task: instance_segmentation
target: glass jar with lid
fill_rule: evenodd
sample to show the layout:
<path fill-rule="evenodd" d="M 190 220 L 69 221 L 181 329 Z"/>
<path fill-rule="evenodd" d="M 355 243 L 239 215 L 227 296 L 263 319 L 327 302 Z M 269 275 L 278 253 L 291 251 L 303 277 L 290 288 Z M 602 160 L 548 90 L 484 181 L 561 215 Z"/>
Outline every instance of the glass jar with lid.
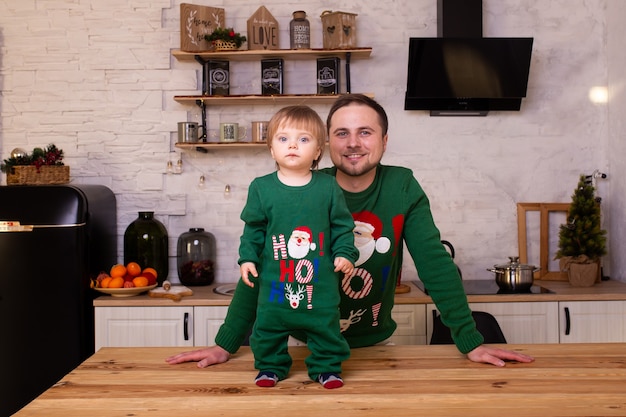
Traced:
<path fill-rule="evenodd" d="M 177 247 L 177 268 L 180 281 L 183 285 L 194 286 L 209 285 L 213 283 L 215 274 L 216 246 L 215 238 L 212 234 L 207 232 L 202 228 L 190 228 L 189 231 L 184 233 L 179 236 Z"/>
<path fill-rule="evenodd" d="M 293 19 L 290 23 L 290 49 L 310 49 L 310 24 L 306 17 L 306 11 L 293 11 Z"/>

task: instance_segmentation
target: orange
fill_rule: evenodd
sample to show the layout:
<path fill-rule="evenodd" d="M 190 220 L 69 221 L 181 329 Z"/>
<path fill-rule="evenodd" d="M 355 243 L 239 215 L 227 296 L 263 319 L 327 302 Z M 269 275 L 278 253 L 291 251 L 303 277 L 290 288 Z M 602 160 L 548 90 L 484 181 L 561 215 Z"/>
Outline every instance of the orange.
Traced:
<path fill-rule="evenodd" d="M 148 280 L 147 278 L 142 276 L 138 276 L 133 279 L 133 281 L 132 281 L 135 287 L 143 287 L 148 286 Z"/>
<path fill-rule="evenodd" d="M 127 271 L 128 275 L 135 277 L 141 274 L 142 270 L 140 265 L 136 262 L 129 262 L 126 266 Z"/>
<path fill-rule="evenodd" d="M 100 282 L 100 287 L 103 288 L 108 288 L 109 284 L 112 279 L 112 277 L 104 277 Z"/>
<path fill-rule="evenodd" d="M 150 267 L 144 268 L 142 272 L 148 272 L 153 274 L 156 279 L 158 276 L 157 272 L 154 268 Z"/>
<path fill-rule="evenodd" d="M 112 277 L 111 281 L 109 283 L 108 288 L 122 288 L 124 285 L 124 281 L 123 277 Z"/>
<path fill-rule="evenodd" d="M 125 266 L 121 264 L 116 264 L 111 268 L 110 275 L 112 277 L 122 277 L 127 274 L 126 273 L 127 271 Z"/>

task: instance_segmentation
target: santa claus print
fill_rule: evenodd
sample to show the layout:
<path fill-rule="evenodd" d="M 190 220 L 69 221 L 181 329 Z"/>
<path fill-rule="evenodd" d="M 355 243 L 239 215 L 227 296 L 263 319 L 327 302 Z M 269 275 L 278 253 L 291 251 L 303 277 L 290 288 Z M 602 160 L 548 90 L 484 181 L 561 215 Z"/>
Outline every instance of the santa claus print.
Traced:
<path fill-rule="evenodd" d="M 288 253 L 291 258 L 298 259 L 304 258 L 310 251 L 314 251 L 316 248 L 316 244 L 312 242 L 312 233 L 310 228 L 305 226 L 299 226 L 294 229 L 288 241 L 287 246 Z"/>
<path fill-rule="evenodd" d="M 389 238 L 382 236 L 382 222 L 376 215 L 367 211 L 352 214 L 355 221 L 354 235 L 355 239 L 355 245 L 359 252 L 359 257 L 356 262 L 355 266 L 363 265 L 375 252 L 382 253 L 386 253 L 391 248 L 391 242 Z"/>

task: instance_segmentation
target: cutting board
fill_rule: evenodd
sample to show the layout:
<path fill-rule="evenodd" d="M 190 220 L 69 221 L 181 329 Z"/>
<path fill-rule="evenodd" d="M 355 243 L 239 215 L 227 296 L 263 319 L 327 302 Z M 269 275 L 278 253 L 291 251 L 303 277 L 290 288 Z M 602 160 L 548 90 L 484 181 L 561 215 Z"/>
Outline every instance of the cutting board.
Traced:
<path fill-rule="evenodd" d="M 185 296 L 189 296 L 193 295 L 193 291 L 185 286 L 179 285 L 173 285 L 167 290 L 162 287 L 158 287 L 153 289 L 149 291 L 149 296 L 157 298 L 167 298 L 171 299 L 175 301 L 179 301 Z"/>
<path fill-rule="evenodd" d="M 395 294 L 400 294 L 409 293 L 411 290 L 409 286 L 405 284 L 398 284 L 395 289 Z"/>

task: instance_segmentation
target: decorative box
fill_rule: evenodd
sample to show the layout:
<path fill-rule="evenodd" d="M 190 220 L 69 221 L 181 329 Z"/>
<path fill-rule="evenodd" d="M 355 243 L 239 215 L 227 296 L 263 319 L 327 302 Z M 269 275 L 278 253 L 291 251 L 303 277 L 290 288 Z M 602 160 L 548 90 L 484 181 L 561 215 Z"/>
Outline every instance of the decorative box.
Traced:
<path fill-rule="evenodd" d="M 356 19 L 357 14 L 344 12 L 340 12 L 324 11 L 321 16 L 323 31 L 323 49 L 348 49 L 356 47 Z"/>
<path fill-rule="evenodd" d="M 272 95 L 283 94 L 283 59 L 265 59 L 261 60 L 262 80 L 262 95 Z"/>
<path fill-rule="evenodd" d="M 317 94 L 339 94 L 340 86 L 340 59 L 337 57 L 330 57 L 326 58 L 317 58 Z"/>
<path fill-rule="evenodd" d="M 7 185 L 33 185 L 56 184 L 64 184 L 69 183 L 69 179 L 70 167 L 63 165 L 45 166 L 40 166 L 38 170 L 35 165 L 20 165 L 11 167 L 7 174 Z"/>
<path fill-rule="evenodd" d="M 203 62 L 203 83 L 202 90 L 204 95 L 213 95 L 228 96 L 230 91 L 229 78 L 229 61 L 225 60 L 211 60 Z"/>

